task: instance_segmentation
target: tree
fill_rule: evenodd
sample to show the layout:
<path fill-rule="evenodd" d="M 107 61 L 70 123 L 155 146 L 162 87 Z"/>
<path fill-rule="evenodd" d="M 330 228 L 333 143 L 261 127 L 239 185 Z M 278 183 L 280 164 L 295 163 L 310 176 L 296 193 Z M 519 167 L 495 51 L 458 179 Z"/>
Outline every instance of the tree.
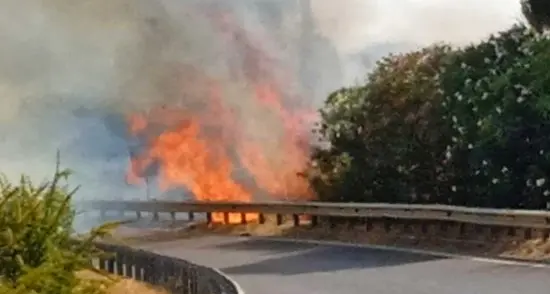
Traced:
<path fill-rule="evenodd" d="M 539 34 L 550 27 L 550 1 L 546 0 L 521 0 L 522 12 L 528 22 Z"/>
<path fill-rule="evenodd" d="M 444 143 L 445 127 L 441 120 L 441 96 L 437 83 L 441 62 L 450 52 L 450 47 L 437 45 L 405 54 L 391 55 L 381 60 L 368 78 L 365 85 L 340 89 L 329 96 L 320 112 L 322 120 L 317 131 L 323 145 L 329 145 L 315 150 L 308 173 L 310 180 L 320 199 L 330 201 L 425 202 L 439 202 L 445 197 L 440 192 L 440 182 L 444 181 L 441 168 Z"/>

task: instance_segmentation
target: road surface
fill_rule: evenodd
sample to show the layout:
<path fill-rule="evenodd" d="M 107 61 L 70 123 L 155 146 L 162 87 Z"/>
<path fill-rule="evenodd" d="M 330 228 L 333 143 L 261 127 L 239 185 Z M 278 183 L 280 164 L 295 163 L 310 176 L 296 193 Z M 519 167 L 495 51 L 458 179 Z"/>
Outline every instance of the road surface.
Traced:
<path fill-rule="evenodd" d="M 260 240 L 243 237 L 206 236 L 197 238 L 172 241 L 164 241 L 144 244 L 139 247 L 170 256 L 179 257 L 199 264 L 218 268 L 236 280 L 248 294 L 440 294 L 535 294 L 550 293 L 550 269 L 498 264 L 472 260 L 444 258 L 432 256 L 381 250 L 335 246 L 305 244 Z"/>

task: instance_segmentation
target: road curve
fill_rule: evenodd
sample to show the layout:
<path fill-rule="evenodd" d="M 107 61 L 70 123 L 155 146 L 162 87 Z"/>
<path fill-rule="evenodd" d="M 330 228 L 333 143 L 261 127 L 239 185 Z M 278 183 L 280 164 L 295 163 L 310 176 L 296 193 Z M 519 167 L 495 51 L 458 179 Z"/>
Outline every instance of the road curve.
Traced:
<path fill-rule="evenodd" d="M 260 240 L 244 237 L 205 236 L 189 239 L 141 244 L 142 248 L 166 255 L 183 258 L 199 264 L 218 268 L 236 280 L 247 294 L 397 294 L 405 293 L 410 294 L 533 294 L 550 293 L 550 269 L 529 267 L 518 265 L 506 265 L 472 260 L 445 258 L 384 250 L 322 245 L 304 244 L 275 241 Z"/>

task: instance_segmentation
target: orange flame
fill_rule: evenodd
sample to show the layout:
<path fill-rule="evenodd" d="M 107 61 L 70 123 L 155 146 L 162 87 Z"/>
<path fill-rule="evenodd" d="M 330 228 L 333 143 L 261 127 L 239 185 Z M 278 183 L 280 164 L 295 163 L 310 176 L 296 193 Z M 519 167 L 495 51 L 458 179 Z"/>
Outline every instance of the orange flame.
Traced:
<path fill-rule="evenodd" d="M 143 183 L 143 174 L 151 164 L 156 163 L 159 167 L 158 175 L 160 188 L 185 187 L 200 201 L 226 201 L 249 202 L 254 200 L 252 188 L 235 179 L 235 163 L 239 163 L 248 172 L 257 187 L 272 197 L 288 200 L 303 199 L 311 199 L 313 195 L 306 180 L 297 175 L 305 167 L 308 157 L 307 130 L 303 120 L 311 116 L 312 110 L 289 111 L 282 101 L 284 96 L 271 76 L 268 69 L 277 67 L 258 47 L 252 46 L 247 34 L 231 21 L 230 15 L 225 14 L 223 18 L 212 17 L 212 21 L 217 23 L 228 42 L 236 42 L 242 52 L 243 58 L 241 66 L 244 77 L 252 87 L 252 93 L 259 107 L 275 116 L 282 129 L 275 140 L 266 142 L 256 137 L 251 138 L 240 126 L 250 123 L 236 117 L 224 104 L 221 84 L 204 76 L 194 69 L 185 72 L 192 75 L 189 87 L 195 88 L 204 87 L 207 91 L 203 91 L 198 95 L 206 95 L 207 106 L 199 112 L 166 106 L 152 110 L 148 113 L 134 114 L 128 117 L 129 132 L 140 139 L 146 146 L 146 151 L 132 156 L 127 177 L 127 183 L 138 185 Z M 151 134 L 148 129 L 152 124 L 161 125 L 163 130 L 160 134 Z M 241 213 L 228 214 L 230 223 L 241 223 Z M 225 222 L 224 213 L 214 213 L 211 218 L 215 222 Z M 248 213 L 244 215 L 247 221 L 258 219 L 258 214 Z M 232 63 L 232 72 L 238 72 L 238 64 Z"/>

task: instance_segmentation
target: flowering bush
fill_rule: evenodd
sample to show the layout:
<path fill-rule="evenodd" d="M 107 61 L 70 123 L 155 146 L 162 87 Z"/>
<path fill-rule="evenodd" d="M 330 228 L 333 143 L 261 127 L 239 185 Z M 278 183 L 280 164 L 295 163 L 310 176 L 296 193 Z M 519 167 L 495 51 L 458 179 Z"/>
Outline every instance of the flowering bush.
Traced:
<path fill-rule="evenodd" d="M 522 26 L 514 26 L 509 30 L 493 36 L 487 40 L 455 52 L 441 74 L 440 81 L 444 96 L 445 119 L 452 129 L 451 138 L 446 151 L 449 172 L 454 174 L 450 191 L 452 203 L 478 206 L 544 208 L 550 194 L 548 176 L 550 163 L 547 151 L 550 147 L 550 115 L 550 72 L 547 67 L 550 61 L 550 40 Z"/>
<path fill-rule="evenodd" d="M 340 201 L 431 202 L 473 206 L 498 207 L 545 208 L 550 200 L 550 127 L 550 37 L 520 25 L 516 25 L 477 44 L 452 50 L 444 46 L 435 46 L 407 54 L 389 56 L 380 62 L 364 86 L 342 89 L 331 94 L 321 112 L 322 120 L 318 133 L 329 147 L 316 149 L 308 175 L 321 200 Z"/>

